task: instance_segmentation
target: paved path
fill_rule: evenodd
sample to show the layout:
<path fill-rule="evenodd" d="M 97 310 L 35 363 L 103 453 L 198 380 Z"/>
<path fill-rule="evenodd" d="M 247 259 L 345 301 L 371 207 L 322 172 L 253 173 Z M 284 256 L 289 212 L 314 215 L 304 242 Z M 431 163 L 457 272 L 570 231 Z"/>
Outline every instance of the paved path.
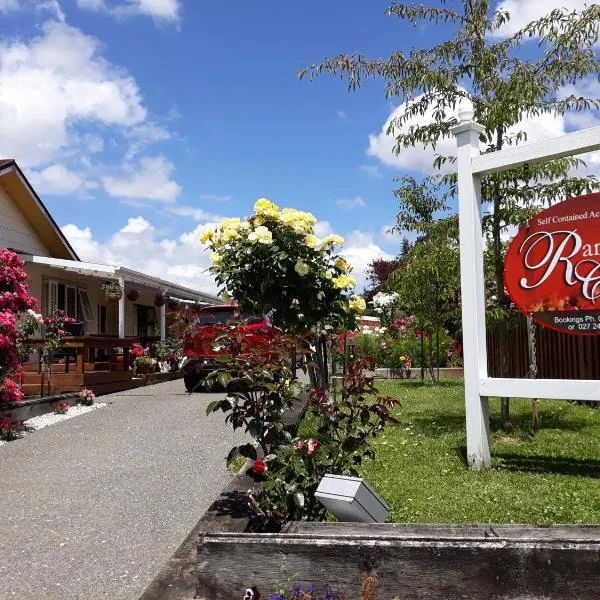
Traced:
<path fill-rule="evenodd" d="M 177 548 L 230 477 L 225 468 L 224 459 L 229 449 L 244 437 L 225 426 L 222 414 L 205 415 L 205 406 L 217 394 L 185 394 L 182 380 L 178 380 L 101 397 L 111 405 L 87 414 L 56 424 L 0 447 L 0 599 L 39 600 L 137 599 Z"/>

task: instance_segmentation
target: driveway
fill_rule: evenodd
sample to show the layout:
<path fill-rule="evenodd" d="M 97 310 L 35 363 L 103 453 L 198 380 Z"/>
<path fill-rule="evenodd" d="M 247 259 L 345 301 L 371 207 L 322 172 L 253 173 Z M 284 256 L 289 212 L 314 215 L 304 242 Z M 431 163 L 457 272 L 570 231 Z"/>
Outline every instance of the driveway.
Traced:
<path fill-rule="evenodd" d="M 137 599 L 184 539 L 231 476 L 225 469 L 225 458 L 230 448 L 245 438 L 224 425 L 223 414 L 205 415 L 205 406 L 218 394 L 185 394 L 182 379 L 101 397 L 109 406 L 51 426 L 0 447 L 1 482 L 0 487 L 0 599 L 57 599 L 62 600 Z"/>

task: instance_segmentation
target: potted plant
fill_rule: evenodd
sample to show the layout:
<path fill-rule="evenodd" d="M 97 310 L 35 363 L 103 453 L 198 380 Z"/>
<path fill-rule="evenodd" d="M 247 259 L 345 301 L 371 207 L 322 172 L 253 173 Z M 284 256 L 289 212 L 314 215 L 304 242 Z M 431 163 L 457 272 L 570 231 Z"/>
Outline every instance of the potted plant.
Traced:
<path fill-rule="evenodd" d="M 179 309 L 179 303 L 177 300 L 173 299 L 169 299 L 168 302 L 168 306 L 169 310 L 174 311 L 175 311 Z"/>
<path fill-rule="evenodd" d="M 153 364 L 153 359 L 148 356 L 139 356 L 135 358 L 136 374 L 140 375 L 147 374 L 152 370 Z"/>
<path fill-rule="evenodd" d="M 160 307 L 161 307 L 165 304 L 166 300 L 165 296 L 160 292 L 159 292 L 155 294 L 154 298 L 154 302 L 155 306 Z"/>
<path fill-rule="evenodd" d="M 170 339 L 158 342 L 154 347 L 154 353 L 158 362 L 161 372 L 166 373 L 171 371 L 171 363 L 174 352 L 174 345 Z"/>
<path fill-rule="evenodd" d="M 116 281 L 107 281 L 102 285 L 102 289 L 103 289 L 108 300 L 114 301 L 122 299 L 123 294 L 123 289 L 120 284 Z"/>
<path fill-rule="evenodd" d="M 126 295 L 127 299 L 133 302 L 137 300 L 139 298 L 140 292 L 137 288 L 131 288 L 127 290 Z"/>

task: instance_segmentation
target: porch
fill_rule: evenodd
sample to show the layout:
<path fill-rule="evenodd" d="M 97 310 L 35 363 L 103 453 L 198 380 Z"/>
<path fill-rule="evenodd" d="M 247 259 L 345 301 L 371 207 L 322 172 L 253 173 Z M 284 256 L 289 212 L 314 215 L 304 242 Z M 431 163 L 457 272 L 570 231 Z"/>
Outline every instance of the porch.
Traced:
<path fill-rule="evenodd" d="M 131 355 L 131 346 L 140 341 L 139 337 L 120 338 L 111 336 L 94 335 L 87 337 L 66 337 L 60 349 L 56 354 L 52 363 L 52 373 L 42 370 L 39 351 L 42 345 L 41 340 L 34 340 L 34 345 L 39 349 L 24 366 L 24 375 L 21 379 L 22 390 L 26 396 L 48 395 L 79 391 L 85 387 L 91 389 L 97 394 L 104 394 L 133 388 L 145 384 L 145 378 L 135 377 L 132 369 L 133 359 Z M 147 342 L 150 346 L 160 338 L 147 338 Z"/>
<path fill-rule="evenodd" d="M 148 347 L 167 336 L 168 328 L 167 317 L 169 302 L 181 307 L 219 303 L 219 298 L 171 282 L 121 267 L 22 254 L 29 279 L 30 293 L 39 299 L 39 305 L 44 315 L 50 315 L 56 309 L 61 309 L 77 321 L 67 328 L 72 335 L 65 338 L 52 364 L 52 379 L 48 382 L 48 374 L 43 372 L 39 352 L 35 353 L 24 367 L 25 374 L 21 382 L 25 396 L 55 394 L 81 390 L 84 386 L 99 394 L 109 393 L 129 389 L 145 383 L 144 378 L 133 378 L 131 347 L 136 342 Z M 103 285 L 108 282 L 117 282 L 122 290 L 121 298 L 113 301 L 104 293 Z M 34 340 L 35 345 L 40 349 L 42 340 Z"/>

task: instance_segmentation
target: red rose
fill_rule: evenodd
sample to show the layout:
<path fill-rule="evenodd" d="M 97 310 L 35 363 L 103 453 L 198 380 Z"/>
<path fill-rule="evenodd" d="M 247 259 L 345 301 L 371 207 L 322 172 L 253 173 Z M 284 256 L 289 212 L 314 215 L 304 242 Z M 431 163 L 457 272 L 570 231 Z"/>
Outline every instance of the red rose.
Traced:
<path fill-rule="evenodd" d="M 320 445 L 320 443 L 318 440 L 314 439 L 310 438 L 307 443 L 308 449 L 307 453 L 309 457 L 310 456 L 314 453 L 314 451 L 318 449 Z"/>
<path fill-rule="evenodd" d="M 260 459 L 254 461 L 253 469 L 256 474 L 258 475 L 262 475 L 266 470 L 266 466 L 264 460 Z"/>

